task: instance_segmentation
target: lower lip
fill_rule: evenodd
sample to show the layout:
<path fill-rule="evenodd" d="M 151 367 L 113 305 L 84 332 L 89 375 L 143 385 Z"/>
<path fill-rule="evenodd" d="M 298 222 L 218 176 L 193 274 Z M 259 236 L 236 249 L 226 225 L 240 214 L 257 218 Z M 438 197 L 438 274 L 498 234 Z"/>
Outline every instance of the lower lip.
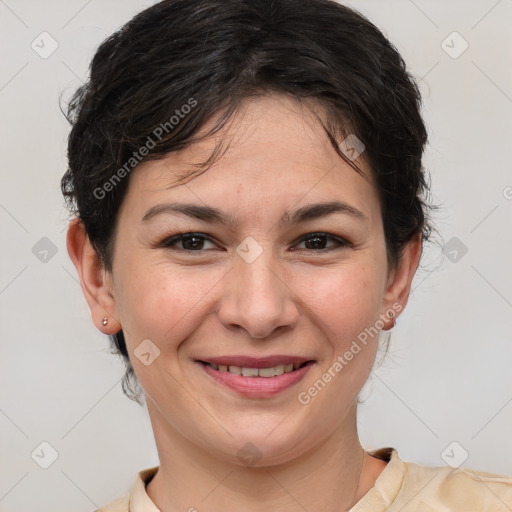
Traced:
<path fill-rule="evenodd" d="M 264 398 L 271 397 L 298 383 L 306 374 L 314 363 L 312 361 L 297 370 L 273 377 L 247 377 L 226 372 L 216 370 L 205 364 L 198 362 L 203 371 L 205 372 L 219 383 L 246 397 L 259 398 Z"/>

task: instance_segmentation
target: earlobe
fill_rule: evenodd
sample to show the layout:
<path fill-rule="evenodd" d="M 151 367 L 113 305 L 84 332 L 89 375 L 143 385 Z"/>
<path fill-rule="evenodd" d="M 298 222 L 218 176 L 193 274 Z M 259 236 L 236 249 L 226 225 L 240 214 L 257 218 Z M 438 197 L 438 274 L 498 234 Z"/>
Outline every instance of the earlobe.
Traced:
<path fill-rule="evenodd" d="M 420 260 L 422 247 L 422 235 L 418 234 L 406 244 L 403 250 L 399 261 L 396 268 L 391 274 L 388 280 L 384 301 L 386 308 L 386 318 L 384 330 L 389 330 L 395 325 L 396 319 L 400 311 L 404 309 L 408 301 L 412 282 Z"/>
<path fill-rule="evenodd" d="M 89 306 L 94 324 L 104 334 L 113 334 L 122 329 L 117 314 L 115 299 L 111 289 L 111 284 L 108 273 L 102 264 L 90 242 L 84 227 L 80 219 L 74 219 L 69 225 L 67 233 L 67 247 L 68 253 L 78 273 L 82 290 Z"/>
<path fill-rule="evenodd" d="M 391 310 L 388 310 L 386 316 L 385 314 L 384 327 L 381 329 L 386 331 L 390 330 L 395 327 L 396 323 L 396 319 L 399 313 Z M 399 312 L 402 308 L 400 307 Z"/>

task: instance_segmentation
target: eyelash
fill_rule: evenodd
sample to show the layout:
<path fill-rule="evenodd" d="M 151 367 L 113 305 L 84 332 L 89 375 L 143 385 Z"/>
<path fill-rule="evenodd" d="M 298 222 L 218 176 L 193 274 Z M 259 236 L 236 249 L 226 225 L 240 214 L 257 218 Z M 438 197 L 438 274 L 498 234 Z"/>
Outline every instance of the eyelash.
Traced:
<path fill-rule="evenodd" d="M 212 239 L 201 233 L 192 232 L 184 233 L 179 232 L 181 234 L 167 237 L 161 242 L 157 246 L 190 253 L 201 253 L 209 249 L 205 249 L 193 250 L 181 248 L 176 248 L 175 245 L 185 239 L 196 238 L 200 239 L 202 241 L 208 241 L 214 243 Z M 337 249 L 348 247 L 352 247 L 352 244 L 346 240 L 324 232 L 312 232 L 305 235 L 297 242 L 299 244 L 308 240 L 311 239 L 324 237 L 331 241 L 335 242 L 337 246 L 320 249 L 299 249 L 317 253 L 325 253 Z"/>

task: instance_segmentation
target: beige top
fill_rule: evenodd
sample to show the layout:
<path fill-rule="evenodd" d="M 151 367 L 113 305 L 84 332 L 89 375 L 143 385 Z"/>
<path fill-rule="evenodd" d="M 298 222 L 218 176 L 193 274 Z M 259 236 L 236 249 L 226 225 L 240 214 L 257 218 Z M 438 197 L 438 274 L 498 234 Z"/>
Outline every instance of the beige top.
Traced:
<path fill-rule="evenodd" d="M 377 479 L 374 485 L 348 512 L 453 512 L 512 512 L 512 477 L 462 468 L 440 467 L 428 467 L 401 460 L 396 449 L 388 447 L 368 453 L 389 462 Z M 139 472 L 132 487 L 129 498 L 120 498 L 101 508 L 101 512 L 160 512 L 146 493 L 145 486 L 158 471 L 158 466 Z"/>

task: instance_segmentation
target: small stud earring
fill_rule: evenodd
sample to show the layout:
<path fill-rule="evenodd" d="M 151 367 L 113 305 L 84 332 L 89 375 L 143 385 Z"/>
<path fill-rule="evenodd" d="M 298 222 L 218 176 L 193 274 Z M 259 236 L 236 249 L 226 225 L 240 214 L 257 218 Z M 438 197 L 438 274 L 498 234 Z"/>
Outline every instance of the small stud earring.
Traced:
<path fill-rule="evenodd" d="M 396 324 L 396 318 L 394 318 L 394 314 L 393 312 L 389 312 L 389 317 L 393 319 L 393 324 L 391 328 L 394 328 Z"/>
<path fill-rule="evenodd" d="M 102 321 L 103 326 L 106 326 L 108 323 L 108 318 L 106 317 L 104 317 Z"/>

